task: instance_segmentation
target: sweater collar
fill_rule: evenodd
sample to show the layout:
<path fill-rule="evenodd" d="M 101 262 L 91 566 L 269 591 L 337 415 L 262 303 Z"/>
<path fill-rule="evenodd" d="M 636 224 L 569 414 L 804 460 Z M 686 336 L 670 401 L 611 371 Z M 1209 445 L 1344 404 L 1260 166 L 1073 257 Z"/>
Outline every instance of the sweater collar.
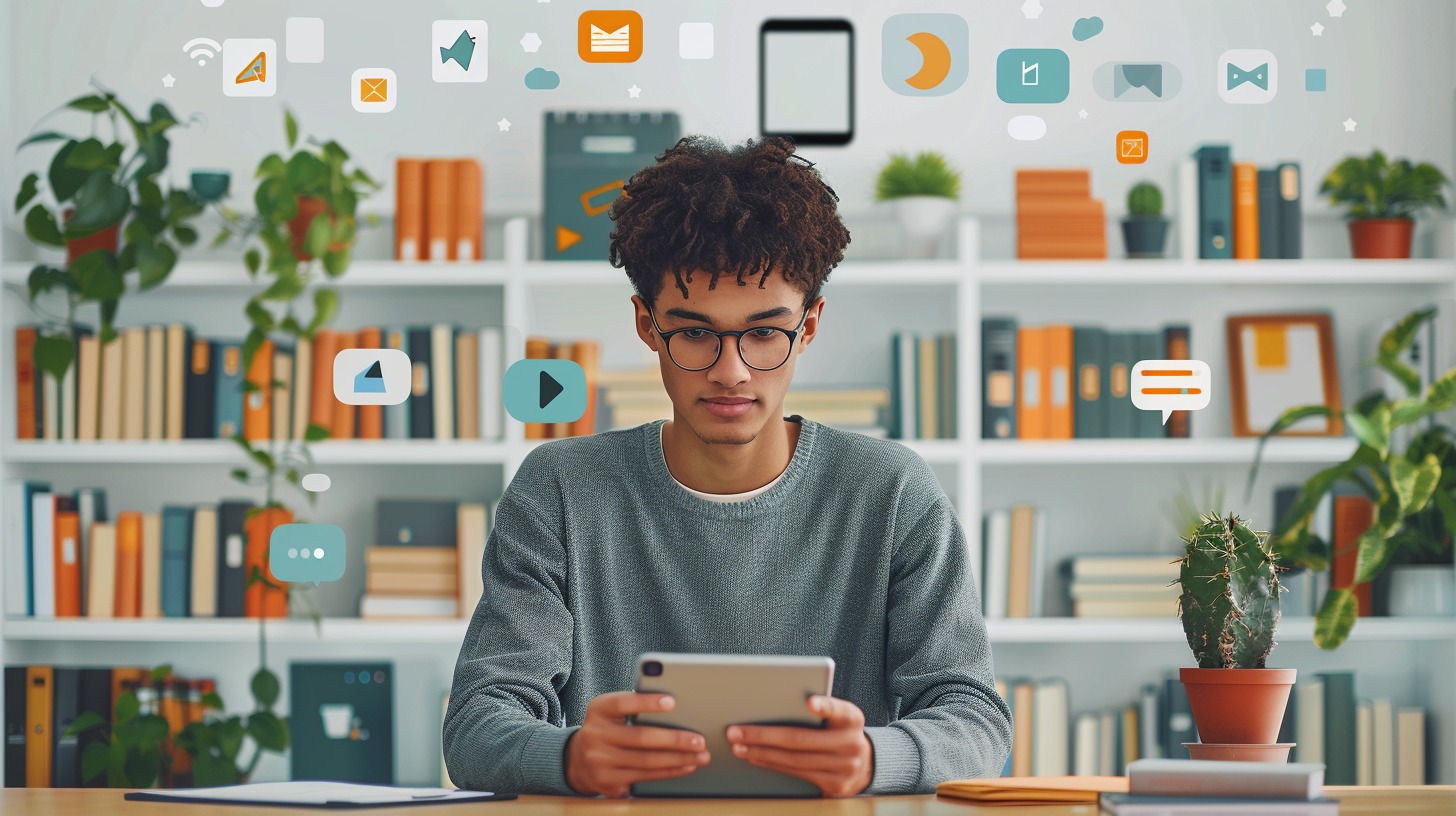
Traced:
<path fill-rule="evenodd" d="M 671 474 L 666 465 L 662 441 L 662 429 L 667 420 L 659 420 L 640 426 L 644 444 L 643 449 L 648 469 L 657 492 L 681 508 L 721 518 L 742 518 L 776 507 L 795 491 L 810 470 L 819 424 L 795 415 L 785 421 L 797 421 L 800 425 L 799 437 L 788 466 L 766 491 L 746 500 L 725 502 L 701 498 L 679 483 Z"/>

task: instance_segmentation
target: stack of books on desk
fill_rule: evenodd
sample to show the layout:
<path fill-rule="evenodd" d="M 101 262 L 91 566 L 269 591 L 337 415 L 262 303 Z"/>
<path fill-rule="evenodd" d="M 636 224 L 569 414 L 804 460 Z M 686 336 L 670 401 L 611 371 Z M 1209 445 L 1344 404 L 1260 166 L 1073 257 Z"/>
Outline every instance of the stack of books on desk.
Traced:
<path fill-rule="evenodd" d="M 433 500 L 387 499 L 377 502 L 378 542 L 366 551 L 366 591 L 360 603 L 360 618 L 402 619 L 453 618 L 471 615 L 481 595 L 481 566 L 487 532 L 487 510 L 484 504 Z"/>
<path fill-rule="evenodd" d="M 1129 793 L 1103 793 L 1100 798 L 1101 812 L 1115 816 L 1235 816 L 1242 814 L 1293 816 L 1335 816 L 1339 811 L 1339 802 L 1323 797 L 1324 765 L 1308 763 L 1272 763 L 1145 759 L 1129 764 L 1127 771 Z"/>

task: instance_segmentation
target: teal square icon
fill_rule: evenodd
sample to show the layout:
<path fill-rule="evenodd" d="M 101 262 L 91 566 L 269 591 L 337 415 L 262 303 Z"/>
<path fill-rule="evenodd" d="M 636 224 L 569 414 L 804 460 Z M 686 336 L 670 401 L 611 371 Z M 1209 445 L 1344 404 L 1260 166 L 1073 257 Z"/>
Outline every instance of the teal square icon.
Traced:
<path fill-rule="evenodd" d="M 969 29 L 966 20 L 958 15 L 946 13 L 909 13 L 890 16 L 882 26 L 882 77 L 887 87 L 899 94 L 909 96 L 941 96 L 957 90 L 967 78 L 969 54 Z"/>
<path fill-rule="evenodd" d="M 516 420 L 531 423 L 550 423 L 573 422 L 585 415 L 588 399 L 585 373 L 581 365 L 571 360 L 553 359 L 522 359 L 511 365 L 503 380 L 503 398 L 506 410 Z"/>
<path fill-rule="evenodd" d="M 1306 69 L 1305 76 L 1305 83 L 1306 91 L 1311 92 L 1322 92 L 1326 91 L 1327 85 L 1327 76 L 1326 69 L 1320 68 L 1318 69 Z"/>
<path fill-rule="evenodd" d="M 1068 97 L 1070 84 L 1070 68 L 1068 55 L 1060 49 L 1009 49 L 1001 52 L 997 59 L 996 82 L 998 97 L 1004 102 L 1015 104 L 1045 104 L 1062 102 Z"/>

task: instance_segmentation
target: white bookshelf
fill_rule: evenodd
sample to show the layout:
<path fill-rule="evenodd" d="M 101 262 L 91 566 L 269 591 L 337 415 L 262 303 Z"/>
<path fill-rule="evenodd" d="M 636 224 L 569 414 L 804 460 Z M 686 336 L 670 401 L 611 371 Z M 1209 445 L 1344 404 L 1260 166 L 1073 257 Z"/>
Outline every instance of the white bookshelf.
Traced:
<path fill-rule="evenodd" d="M 1030 500 L 1049 511 L 1049 564 L 1081 552 L 1162 551 L 1174 543 L 1164 511 L 1181 480 L 1197 491 L 1204 480 L 1225 486 L 1229 504 L 1258 519 L 1270 515 L 1272 485 L 1302 480 L 1354 450 L 1350 439 L 1278 439 L 1266 447 L 1264 473 L 1246 505 L 1242 488 L 1256 440 L 1228 438 L 1227 400 L 1222 396 L 1223 319 L 1229 312 L 1327 309 L 1333 313 L 1346 399 L 1362 391 L 1356 372 L 1373 327 L 1427 301 L 1456 299 L 1456 262 L 1449 258 L 1390 262 L 1334 260 L 1231 262 L 1121 260 L 1054 262 L 982 261 L 977 221 L 960 223 L 956 258 L 926 261 L 845 263 L 831 274 L 820 337 L 798 363 L 798 385 L 884 387 L 889 381 L 889 337 L 896 329 L 958 335 L 959 439 L 901 441 L 930 463 L 956 507 L 969 543 L 978 547 L 982 509 Z M 980 320 L 988 314 L 1010 314 L 1030 325 L 1060 320 L 1137 329 L 1184 321 L 1191 326 L 1193 353 L 1216 369 L 1214 404 L 1193 418 L 1193 439 L 1028 441 L 980 440 Z M 603 263 L 552 263 L 526 260 L 441 264 L 360 260 L 341 279 L 324 281 L 344 294 L 338 326 L 438 322 L 506 326 L 512 360 L 525 334 L 602 339 L 604 369 L 632 368 L 650 361 L 628 321 L 626 274 Z M 350 619 L 347 600 L 363 589 L 357 575 L 318 592 L 327 607 L 320 627 L 305 619 L 267 622 L 270 666 L 287 681 L 287 660 L 392 656 L 413 697 L 399 701 L 399 720 L 418 718 L 399 734 L 398 779 L 407 784 L 437 779 L 438 728 L 430 728 L 465 631 L 465 621 L 395 622 Z M 234 444 L 213 441 L 56 443 L 15 441 L 14 400 L 0 400 L 0 474 L 54 482 L 59 489 L 106 486 L 114 508 L 208 501 L 249 492 L 230 487 L 225 473 L 242 462 Z M 999 676 L 1068 677 L 1075 711 L 1126 704 L 1139 686 L 1190 660 L 1177 620 L 1099 620 L 1051 618 L 988 621 Z M 504 440 L 480 442 L 332 441 L 311 446 L 318 467 L 336 480 L 313 514 L 317 520 L 342 519 L 352 542 L 372 535 L 372 504 L 379 496 L 439 494 L 496 498 L 535 443 L 524 440 L 520 424 L 508 419 Z M 1362 619 L 1346 647 L 1328 654 L 1312 646 L 1312 620 L 1285 617 L 1272 663 L 1306 670 L 1355 669 L 1361 694 L 1425 706 L 1431 715 L 1433 781 L 1456 781 L 1456 620 Z M 172 664 L 219 678 L 224 699 L 235 709 L 248 701 L 246 679 L 256 662 L 257 622 L 232 620 L 10 621 L 0 622 L 0 648 L 6 663 Z M 241 300 L 255 286 L 239 260 L 183 260 L 162 288 L 123 301 L 121 323 L 171 322 L 179 312 L 217 336 L 242 335 Z M 0 264 L 0 345 L 5 383 L 13 382 L 12 330 L 29 320 L 24 284 L 32 263 Z M 270 759 L 259 769 L 259 780 L 284 778 L 287 764 Z M 503 256 L 524 259 L 529 247 L 509 245 Z"/>

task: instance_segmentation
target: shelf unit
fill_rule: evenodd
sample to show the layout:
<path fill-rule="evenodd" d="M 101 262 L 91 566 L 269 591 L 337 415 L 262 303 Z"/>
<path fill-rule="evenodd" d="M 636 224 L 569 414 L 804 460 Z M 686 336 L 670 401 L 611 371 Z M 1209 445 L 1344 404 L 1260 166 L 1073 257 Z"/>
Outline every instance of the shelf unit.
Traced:
<path fill-rule="evenodd" d="M 969 218 L 958 224 L 958 257 L 949 260 L 846 263 L 833 272 L 825 292 L 829 302 L 819 341 L 799 362 L 797 382 L 807 385 L 883 385 L 888 382 L 888 338 L 895 329 L 957 334 L 960 439 L 902 441 L 931 465 L 955 505 L 968 541 L 978 547 L 982 508 L 1033 498 L 1057 509 L 1059 554 L 1136 538 L 1123 549 L 1149 551 L 1169 538 L 1158 518 L 1177 476 L 1240 484 L 1254 453 L 1255 440 L 1226 438 L 1227 419 L 1213 406 L 1194 418 L 1194 439 L 1030 442 L 979 439 L 979 327 L 983 314 L 1013 313 L 1032 323 L 1071 320 L 1117 326 L 1193 320 L 1193 352 L 1216 368 L 1224 313 L 1328 304 L 1336 313 L 1343 375 L 1353 375 L 1359 344 L 1341 328 L 1386 319 L 1427 300 L 1456 298 L 1456 261 L 1120 261 L 1029 262 L 980 260 L 979 223 Z M 506 325 L 509 356 L 519 358 L 524 335 L 599 336 L 604 342 L 604 369 L 638 365 L 648 360 L 626 319 L 626 275 L 606 264 L 492 260 L 455 264 L 356 261 L 338 281 L 345 305 L 338 325 L 452 320 L 466 325 Z M 1124 704 L 1133 685 L 1187 661 L 1177 621 L 1044 618 L 988 621 L 1000 674 L 1077 676 L 1072 703 L 1078 710 Z M 1285 618 L 1275 659 L 1304 669 L 1353 668 L 1398 702 L 1423 704 L 1433 717 L 1431 756 L 1434 781 L 1456 782 L 1456 624 L 1456 620 L 1363 619 L 1347 647 L 1331 655 L 1312 647 L 1310 619 Z M 106 663 L 208 662 L 227 700 L 247 700 L 245 679 L 258 632 L 256 622 L 215 620 L 43 621 L 10 619 L 0 623 L 0 649 L 6 662 Z M 525 441 L 521 424 L 507 418 L 504 439 L 490 442 L 378 441 L 326 442 L 311 446 L 318 466 L 367 497 L 353 512 L 402 483 L 498 494 L 536 443 Z M 287 658 L 397 656 L 406 679 L 419 691 L 419 717 L 437 706 L 466 627 L 464 621 L 410 622 L 360 621 L 328 612 L 319 629 L 306 619 L 267 623 L 270 662 L 277 671 Z M 0 405 L 0 475 L 47 478 L 66 488 L 108 479 L 214 477 L 239 461 L 236 448 L 227 442 L 20 443 L 14 440 L 13 399 Z M 232 320 L 241 293 L 255 286 L 237 261 L 182 261 L 164 286 L 124 304 L 123 323 L 161 322 L 172 308 L 195 306 Z M 1350 439 L 1278 439 L 1265 449 L 1266 473 L 1296 480 L 1349 455 Z M 26 316 L 24 290 L 30 263 L 0 264 L 0 354 Z M 404 783 L 435 779 L 438 735 L 425 728 L 401 736 L 399 778 Z M 286 766 L 265 760 L 257 779 L 283 778 Z M 507 245 L 505 258 L 526 258 L 527 246 Z M 1253 504 L 1267 509 L 1267 485 L 1262 485 Z M 175 501 L 216 499 L 199 492 Z M 11 355 L 5 354 L 5 377 L 13 377 Z M 518 224 L 505 235 L 526 235 Z"/>

